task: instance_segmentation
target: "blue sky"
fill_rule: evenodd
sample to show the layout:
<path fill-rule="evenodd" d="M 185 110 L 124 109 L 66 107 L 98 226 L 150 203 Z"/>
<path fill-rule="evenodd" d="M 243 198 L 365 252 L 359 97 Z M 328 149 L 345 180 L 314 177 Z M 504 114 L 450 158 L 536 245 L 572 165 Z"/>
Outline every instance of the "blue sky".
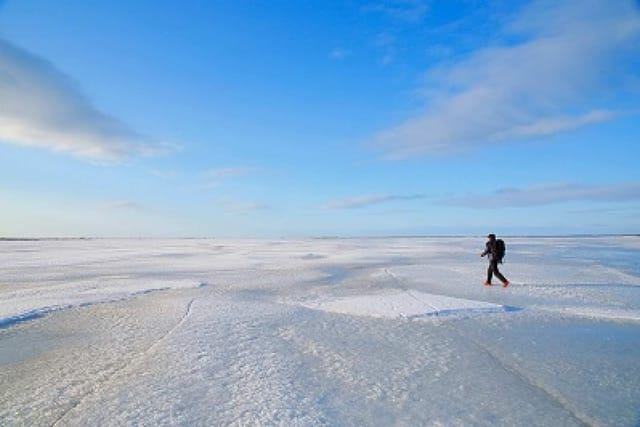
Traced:
<path fill-rule="evenodd" d="M 471 0 L 379 0 L 239 2 L 235 1 L 9 1 L 0 4 L 0 236 L 199 237 L 266 237 L 485 234 L 639 233 L 640 209 L 640 2 L 618 0 L 487 2 Z"/>

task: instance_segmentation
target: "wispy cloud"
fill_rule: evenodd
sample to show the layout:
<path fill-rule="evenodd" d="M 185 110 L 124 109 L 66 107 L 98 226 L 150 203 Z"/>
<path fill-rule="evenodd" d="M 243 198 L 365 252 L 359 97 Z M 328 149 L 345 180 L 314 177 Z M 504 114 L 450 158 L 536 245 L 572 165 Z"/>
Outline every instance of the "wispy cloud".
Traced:
<path fill-rule="evenodd" d="M 586 209 L 582 209 L 568 210 L 567 213 L 572 214 L 577 214 L 581 215 L 586 214 L 624 214 L 635 215 L 636 218 L 638 213 L 640 213 L 640 206 L 617 206 L 613 207 L 595 208 Z"/>
<path fill-rule="evenodd" d="M 259 211 L 270 210 L 271 206 L 265 203 L 255 202 L 247 202 L 249 203 L 238 204 L 232 207 L 233 211 L 241 213 L 249 213 Z"/>
<path fill-rule="evenodd" d="M 221 168 L 211 169 L 205 172 L 206 179 L 208 179 L 207 183 L 204 187 L 204 189 L 212 189 L 222 187 L 225 181 L 253 175 L 260 172 L 260 169 L 247 167 L 229 167 L 225 168 Z"/>
<path fill-rule="evenodd" d="M 352 198 L 339 199 L 328 202 L 322 207 L 326 209 L 357 209 L 380 204 L 397 201 L 407 201 L 421 199 L 425 198 L 427 196 L 421 194 L 409 195 L 370 194 L 352 197 Z"/>
<path fill-rule="evenodd" d="M 329 57 L 334 60 L 338 60 L 337 61 L 345 59 L 351 55 L 351 51 L 338 47 L 336 47 L 330 52 Z"/>
<path fill-rule="evenodd" d="M 428 12 L 429 8 L 426 0 L 381 0 L 369 2 L 361 10 L 368 12 L 382 13 L 395 19 L 408 22 L 418 22 L 422 20 Z"/>
<path fill-rule="evenodd" d="M 468 196 L 446 200 L 445 204 L 483 209 L 501 207 L 523 207 L 575 201 L 606 202 L 631 202 L 640 201 L 640 183 L 628 183 L 604 185 L 589 185 L 570 183 L 559 183 L 517 188 L 504 188 L 489 194 Z"/>
<path fill-rule="evenodd" d="M 419 24 L 423 21 L 429 10 L 428 0 L 375 0 L 367 3 L 361 8 L 362 12 L 375 14 L 386 18 L 392 22 L 384 31 L 378 33 L 373 42 L 374 46 L 380 50 L 381 54 L 380 63 L 385 66 L 392 64 L 396 59 L 399 50 L 397 34 L 399 30 L 398 24 L 403 27 L 408 24 Z"/>
<path fill-rule="evenodd" d="M 373 144 L 390 158 L 454 153 L 509 140 L 542 136 L 573 129 L 593 123 L 610 119 L 621 112 L 605 108 L 614 95 L 623 92 L 630 77 L 638 78 L 638 71 L 634 66 L 640 39 L 640 10 L 633 1 L 586 0 L 582 2 L 538 0 L 534 2 L 503 28 L 504 43 L 475 51 L 457 63 L 442 65 L 429 71 L 422 91 L 429 99 L 428 105 L 423 113 L 374 136 Z"/>
<path fill-rule="evenodd" d="M 176 178 L 177 174 L 176 172 L 171 170 L 166 170 L 152 169 L 148 171 L 151 175 L 161 178 L 166 179 L 171 179 Z"/>
<path fill-rule="evenodd" d="M 67 152 L 80 157 L 101 161 L 116 161 L 137 155 L 149 155 L 170 149 L 169 145 L 155 143 L 149 138 L 138 133 L 119 120 L 97 110 L 72 81 L 48 61 L 12 44 L 0 38 L 0 142 L 29 146 L 41 147 L 55 151 Z"/>
<path fill-rule="evenodd" d="M 243 177 L 257 173 L 260 170 L 256 168 L 242 167 L 230 167 L 224 168 L 211 169 L 206 172 L 207 176 L 213 178 L 222 179 Z"/>
<path fill-rule="evenodd" d="M 148 208 L 141 204 L 133 201 L 122 200 L 120 201 L 116 201 L 105 204 L 104 206 L 107 210 L 122 211 L 128 211 L 143 212 L 148 210 Z"/>
<path fill-rule="evenodd" d="M 392 63 L 395 59 L 397 54 L 396 37 L 391 34 L 387 32 L 378 34 L 376 38 L 374 44 L 381 50 L 383 55 L 381 61 L 382 65 L 388 65 Z"/>
<path fill-rule="evenodd" d="M 247 215 L 255 212 L 262 211 L 267 211 L 272 209 L 270 205 L 260 202 L 242 201 L 230 198 L 225 198 L 215 202 L 225 213 L 235 215 Z"/>

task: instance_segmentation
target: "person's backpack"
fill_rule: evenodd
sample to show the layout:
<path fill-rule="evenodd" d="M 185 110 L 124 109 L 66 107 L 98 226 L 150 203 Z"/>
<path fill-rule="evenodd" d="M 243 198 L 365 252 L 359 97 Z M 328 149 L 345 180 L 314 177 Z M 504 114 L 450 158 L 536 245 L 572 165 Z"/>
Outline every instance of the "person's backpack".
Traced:
<path fill-rule="evenodd" d="M 501 239 L 497 239 L 496 241 L 495 248 L 496 254 L 495 252 L 495 257 L 498 261 L 502 262 L 506 252 L 506 246 L 503 240 Z"/>

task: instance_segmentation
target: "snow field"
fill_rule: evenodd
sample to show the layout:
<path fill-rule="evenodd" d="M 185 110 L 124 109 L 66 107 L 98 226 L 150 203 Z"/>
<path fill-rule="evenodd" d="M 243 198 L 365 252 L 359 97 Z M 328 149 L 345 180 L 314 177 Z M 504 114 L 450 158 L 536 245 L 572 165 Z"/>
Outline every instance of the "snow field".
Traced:
<path fill-rule="evenodd" d="M 473 425 L 635 425 L 640 419 L 640 282 L 635 261 L 640 246 L 629 238 L 557 239 L 508 239 L 508 259 L 502 270 L 513 283 L 508 289 L 482 287 L 487 261 L 479 258 L 482 238 L 432 239 L 367 239 L 280 241 L 219 241 L 215 240 L 11 242 L 0 243 L 3 274 L 0 284 L 0 314 L 6 321 L 0 333 L 0 425 Z M 21 322 L 16 316 L 39 311 L 44 316 Z"/>

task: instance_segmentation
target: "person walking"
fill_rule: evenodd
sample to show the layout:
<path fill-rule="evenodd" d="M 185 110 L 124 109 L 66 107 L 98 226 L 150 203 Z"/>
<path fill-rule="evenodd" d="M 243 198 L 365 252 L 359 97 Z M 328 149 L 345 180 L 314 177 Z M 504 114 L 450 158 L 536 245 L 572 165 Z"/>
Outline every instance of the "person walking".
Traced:
<path fill-rule="evenodd" d="M 502 262 L 505 251 L 505 247 L 504 242 L 500 239 L 496 239 L 496 234 L 489 234 L 485 249 L 480 256 L 483 257 L 489 254 L 489 266 L 487 272 L 487 279 L 484 283 L 485 286 L 491 286 L 492 278 L 494 274 L 502 283 L 505 289 L 510 283 L 501 273 L 498 268 L 498 264 Z"/>

